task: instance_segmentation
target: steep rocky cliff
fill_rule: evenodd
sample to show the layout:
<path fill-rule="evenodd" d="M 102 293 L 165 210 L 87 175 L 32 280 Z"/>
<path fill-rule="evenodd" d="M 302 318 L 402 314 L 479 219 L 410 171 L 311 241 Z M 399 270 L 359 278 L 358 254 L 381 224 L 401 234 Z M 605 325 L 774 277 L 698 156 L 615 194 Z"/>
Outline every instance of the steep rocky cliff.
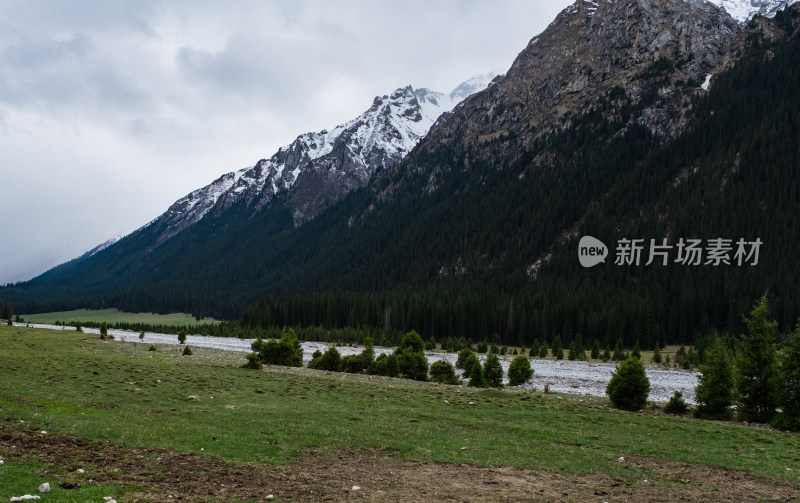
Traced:
<path fill-rule="evenodd" d="M 575 4 L 562 11 L 546 30 L 532 39 L 516 59 L 504 78 L 486 90 L 469 97 L 458 110 L 442 121 L 421 144 L 423 150 L 430 152 L 443 145 L 449 145 L 464 153 L 489 159 L 498 157 L 510 158 L 529 147 L 537 137 L 569 126 L 574 119 L 608 98 L 612 91 L 623 94 L 644 109 L 637 119 L 660 139 L 672 138 L 685 124 L 685 113 L 694 94 L 703 92 L 708 79 L 725 60 L 725 56 L 741 25 L 722 9 L 702 0 L 636 0 L 600 1 L 578 0 Z"/>

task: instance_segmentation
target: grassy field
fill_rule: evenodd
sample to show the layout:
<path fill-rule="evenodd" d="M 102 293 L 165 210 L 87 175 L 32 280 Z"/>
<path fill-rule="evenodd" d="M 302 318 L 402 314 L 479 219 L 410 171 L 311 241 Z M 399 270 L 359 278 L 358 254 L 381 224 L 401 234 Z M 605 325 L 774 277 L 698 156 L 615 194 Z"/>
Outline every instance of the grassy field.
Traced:
<path fill-rule="evenodd" d="M 702 473 L 719 468 L 738 471 L 771 487 L 798 489 L 800 469 L 800 436 L 732 423 L 711 422 L 663 415 L 657 410 L 631 414 L 610 409 L 605 399 L 514 391 L 480 390 L 395 379 L 321 372 L 300 368 L 269 368 L 259 371 L 241 369 L 242 355 L 195 347 L 193 356 L 180 356 L 180 346 L 162 346 L 156 351 L 147 351 L 150 345 L 102 341 L 90 334 L 1 326 L 0 333 L 0 423 L 14 429 L 106 441 L 122 449 L 166 449 L 264 468 L 297 464 L 305 455 L 324 449 L 379 453 L 382 458 L 475 467 L 516 467 L 527 470 L 541 470 L 560 476 L 592 475 L 633 487 L 642 480 L 668 487 L 692 484 L 661 474 L 648 463 L 622 463 L 619 458 L 639 458 L 679 466 L 689 463 Z M 4 467 L 0 484 L 0 498 L 13 496 L 7 488 L 30 493 L 30 481 Z"/>
<path fill-rule="evenodd" d="M 196 320 L 192 315 L 184 313 L 163 314 L 147 313 L 129 313 L 120 311 L 116 309 L 108 309 L 96 310 L 81 309 L 70 311 L 22 315 L 25 321 L 33 323 L 53 324 L 58 321 L 66 324 L 72 321 L 105 323 L 139 323 L 155 325 L 182 326 L 193 326 L 208 323 L 218 323 L 218 321 L 211 319 Z"/>

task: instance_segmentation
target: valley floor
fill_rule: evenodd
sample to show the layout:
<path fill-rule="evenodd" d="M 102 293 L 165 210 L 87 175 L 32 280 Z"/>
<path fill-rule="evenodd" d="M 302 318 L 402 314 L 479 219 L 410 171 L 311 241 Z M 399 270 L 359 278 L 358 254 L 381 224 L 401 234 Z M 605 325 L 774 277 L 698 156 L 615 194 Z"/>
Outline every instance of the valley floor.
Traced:
<path fill-rule="evenodd" d="M 298 368 L 266 366 L 260 371 L 242 369 L 242 354 L 197 346 L 185 357 L 177 344 L 158 345 L 101 340 L 94 334 L 0 325 L 0 481 L 0 501 L 30 493 L 47 481 L 53 490 L 41 496 L 43 502 L 99 502 L 110 496 L 118 502 L 288 502 L 357 501 L 393 502 L 636 501 L 797 501 L 800 497 L 797 461 L 800 457 L 800 436 L 762 426 L 700 420 L 664 414 L 657 406 L 636 414 L 611 409 L 606 398 L 545 393 L 511 387 L 505 391 Z"/>
<path fill-rule="evenodd" d="M 35 460 L 48 466 L 38 474 L 56 486 L 108 484 L 138 488 L 119 497 L 119 501 L 165 502 L 266 501 L 270 494 L 277 501 L 314 502 L 429 502 L 602 501 L 640 502 L 791 501 L 800 497 L 797 484 L 789 480 L 774 480 L 740 471 L 631 455 L 620 462 L 650 476 L 633 482 L 622 478 L 599 474 L 568 475 L 549 471 L 507 467 L 481 467 L 468 464 L 449 464 L 399 458 L 378 450 L 318 448 L 298 458 L 294 465 L 270 467 L 228 462 L 220 458 L 163 449 L 135 449 L 57 434 L 45 434 L 7 425 L 0 425 L 0 450 L 9 464 L 22 460 Z M 92 466 L 83 474 L 75 472 L 75 466 Z"/>
<path fill-rule="evenodd" d="M 615 368 L 615 363 L 590 362 L 543 359 L 532 359 L 532 366 L 535 372 L 533 378 L 524 386 L 529 390 L 543 391 L 546 385 L 551 392 L 585 395 L 604 397 L 606 386 Z M 652 366 L 645 369 L 651 384 L 650 401 L 658 403 L 666 403 L 675 391 L 681 392 L 687 403 L 694 404 L 695 390 L 698 383 L 698 373 Z M 200 347 L 246 353 L 251 351 L 252 339 L 240 339 L 203 336 L 187 336 L 186 344 L 192 347 Z M 146 332 L 144 339 L 139 340 L 139 334 L 122 330 L 108 330 L 119 342 L 142 342 L 150 344 L 177 344 L 176 335 Z M 429 364 L 442 359 L 455 364 L 458 354 L 439 351 L 425 351 Z M 324 352 L 330 344 L 314 342 L 306 342 L 302 344 L 304 361 L 308 363 L 313 352 L 317 350 Z M 343 346 L 337 349 L 344 356 L 360 353 L 363 348 Z M 29 324 L 33 327 L 60 330 L 73 330 L 72 328 L 45 324 Z M 501 362 L 506 376 L 513 356 L 501 356 Z M 376 354 L 393 352 L 393 348 L 375 348 Z M 84 328 L 85 333 L 100 334 L 98 329 Z M 481 362 L 485 361 L 485 355 L 479 355 Z"/>

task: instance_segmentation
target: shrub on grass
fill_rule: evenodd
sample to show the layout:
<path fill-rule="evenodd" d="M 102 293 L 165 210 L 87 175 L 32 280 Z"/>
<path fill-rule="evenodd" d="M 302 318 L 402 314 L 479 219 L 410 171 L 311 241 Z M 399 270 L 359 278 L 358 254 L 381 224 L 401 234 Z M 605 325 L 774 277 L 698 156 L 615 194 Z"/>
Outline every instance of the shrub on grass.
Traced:
<path fill-rule="evenodd" d="M 683 398 L 682 393 L 676 390 L 673 395 L 665 406 L 664 408 L 664 412 L 670 414 L 685 414 L 688 410 L 688 406 Z"/>
<path fill-rule="evenodd" d="M 336 347 L 332 345 L 329 349 L 317 359 L 313 359 L 309 364 L 309 368 L 320 370 L 333 371 L 340 371 L 341 356 Z"/>
<path fill-rule="evenodd" d="M 243 368 L 257 370 L 262 368 L 262 364 L 260 362 L 260 358 L 258 354 L 253 352 L 246 355 L 246 362 L 243 366 Z M 154 351 L 155 349 L 152 345 L 149 351 Z"/>
<path fill-rule="evenodd" d="M 428 370 L 428 364 L 424 354 L 424 345 L 420 335 L 416 331 L 411 331 L 406 334 L 401 341 L 400 345 L 394 351 L 397 361 L 397 366 L 399 374 L 407 378 L 422 381 L 427 380 Z"/>
<path fill-rule="evenodd" d="M 185 346 L 185 347 L 182 353 L 183 356 L 189 356 L 193 354 L 193 353 L 189 346 Z"/>
<path fill-rule="evenodd" d="M 179 331 L 179 332 L 177 337 L 180 344 L 184 344 L 186 340 L 187 336 L 187 335 L 186 331 L 183 330 Z"/>
<path fill-rule="evenodd" d="M 607 386 L 606 392 L 615 407 L 624 410 L 638 410 L 643 409 L 646 404 L 650 389 L 650 384 L 645 372 L 643 365 L 640 360 L 634 357 L 630 357 L 618 365 L 611 378 Z"/>
<path fill-rule="evenodd" d="M 380 354 L 375 360 L 372 372 L 374 375 L 378 375 L 390 377 L 397 377 L 399 374 L 396 355 L 392 354 Z"/>
<path fill-rule="evenodd" d="M 480 361 L 476 354 L 473 353 L 467 358 L 463 365 L 464 366 L 463 375 L 464 378 L 469 379 L 471 375 L 472 370 L 476 361 L 480 366 Z"/>
<path fill-rule="evenodd" d="M 397 353 L 397 363 L 399 374 L 407 378 L 422 381 L 427 380 L 428 368 L 427 360 L 422 352 L 414 352 L 407 348 Z"/>
<path fill-rule="evenodd" d="M 471 370 L 471 362 L 468 367 L 467 364 L 471 357 L 475 357 L 475 353 L 469 348 L 465 348 L 459 351 L 455 367 L 461 370 L 466 377 Z"/>
<path fill-rule="evenodd" d="M 533 376 L 534 372 L 527 357 L 521 355 L 513 359 L 508 369 L 509 386 L 518 386 L 523 384 L 529 380 Z"/>
<path fill-rule="evenodd" d="M 459 382 L 455 374 L 454 367 L 448 362 L 443 360 L 439 360 L 430 365 L 430 380 L 436 382 L 447 384 L 458 384 Z"/>
<path fill-rule="evenodd" d="M 290 328 L 283 333 L 279 341 L 273 340 L 265 342 L 260 338 L 255 341 L 250 345 L 259 358 L 259 363 L 266 364 L 298 367 L 302 365 L 302 350 L 294 330 Z"/>

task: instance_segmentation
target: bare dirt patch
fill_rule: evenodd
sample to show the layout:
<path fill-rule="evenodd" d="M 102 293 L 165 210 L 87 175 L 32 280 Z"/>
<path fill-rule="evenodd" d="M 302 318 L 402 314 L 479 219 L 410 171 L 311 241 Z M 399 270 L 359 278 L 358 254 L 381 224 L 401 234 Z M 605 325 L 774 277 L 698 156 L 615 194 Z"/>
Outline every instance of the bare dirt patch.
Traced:
<path fill-rule="evenodd" d="M 766 478 L 740 471 L 633 456 L 624 460 L 645 476 L 640 480 L 633 481 L 596 474 L 567 475 L 543 470 L 447 464 L 393 457 L 387 452 L 321 448 L 300 457 L 295 465 L 273 467 L 228 462 L 218 457 L 197 455 L 164 449 L 135 449 L 57 434 L 45 434 L 0 424 L 0 453 L 8 463 L 16 459 L 34 459 L 54 467 L 51 472 L 44 473 L 54 484 L 75 487 L 77 498 L 81 486 L 96 484 L 124 486 L 134 490 L 116 496 L 119 502 L 145 502 L 264 501 L 270 493 L 276 501 L 319 502 L 325 501 L 402 502 L 634 501 L 793 501 L 800 497 L 797 484 L 790 480 Z M 86 473 L 77 473 L 77 468 L 84 468 Z"/>

